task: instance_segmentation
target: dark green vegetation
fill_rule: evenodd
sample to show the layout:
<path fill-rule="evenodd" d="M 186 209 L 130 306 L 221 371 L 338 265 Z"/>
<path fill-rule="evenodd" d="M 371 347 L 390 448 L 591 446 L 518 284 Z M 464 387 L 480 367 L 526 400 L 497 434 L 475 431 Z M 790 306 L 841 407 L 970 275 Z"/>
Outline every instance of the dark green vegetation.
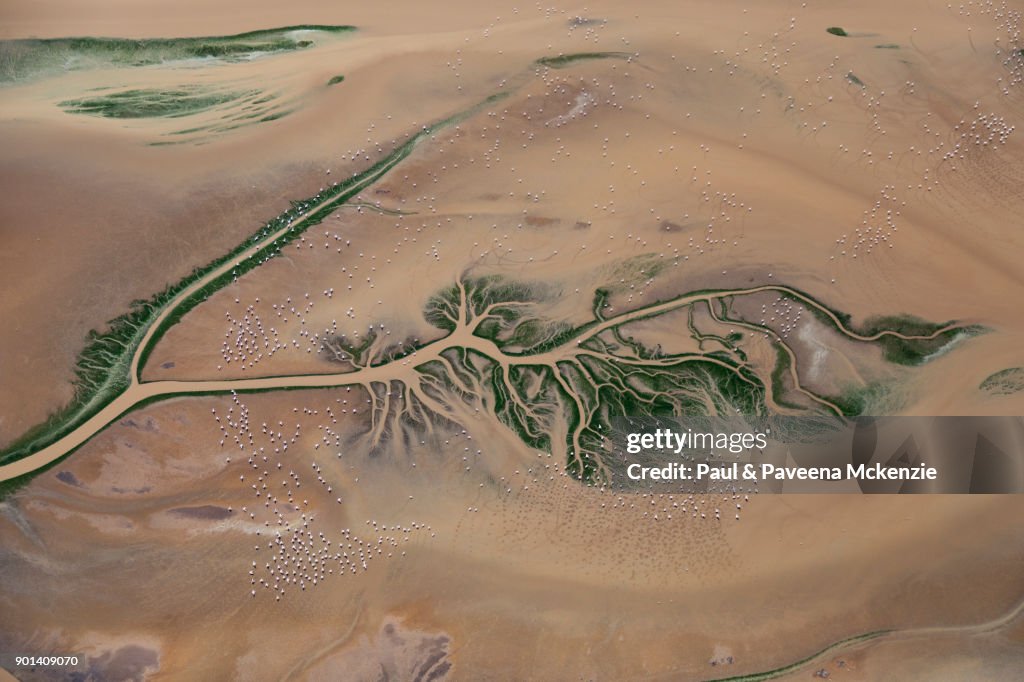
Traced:
<path fill-rule="evenodd" d="M 994 396 L 1005 396 L 1024 391 L 1024 367 L 1015 367 L 1002 370 L 994 373 L 981 382 L 979 388 L 984 392 Z"/>
<path fill-rule="evenodd" d="M 883 337 L 880 341 L 884 351 L 884 358 L 892 363 L 910 366 L 921 365 L 929 356 L 942 350 L 943 347 L 955 341 L 958 337 L 974 335 L 981 330 L 974 328 L 959 328 L 946 331 L 931 339 L 925 340 L 918 339 L 908 340 L 893 336 Z"/>
<path fill-rule="evenodd" d="M 809 312 L 825 324 L 836 327 L 845 333 L 859 337 L 869 337 L 883 348 L 886 360 L 895 364 L 910 366 L 918 365 L 959 337 L 972 337 L 986 332 L 986 328 L 976 325 L 960 325 L 953 321 L 934 323 L 909 315 L 892 315 L 871 318 L 859 327 L 852 324 L 850 315 L 832 309 L 805 293 L 801 292 L 797 295 L 783 294 L 796 302 L 802 303 Z"/>
<path fill-rule="evenodd" d="M 112 118 L 180 117 L 208 110 L 218 105 L 233 101 L 255 93 L 212 91 L 196 86 L 185 86 L 173 90 L 139 89 L 128 90 L 91 97 L 64 101 L 59 104 L 71 113 L 97 115 Z"/>
<path fill-rule="evenodd" d="M 848 72 L 846 75 L 846 79 L 850 82 L 860 87 L 865 87 L 865 83 L 858 77 L 852 72 Z"/>
<path fill-rule="evenodd" d="M 370 363 L 376 342 L 378 342 L 379 335 L 371 328 L 361 339 L 350 339 L 344 334 L 337 334 L 326 336 L 321 343 L 320 350 L 328 361 L 338 364 L 355 368 L 366 367 Z"/>
<path fill-rule="evenodd" d="M 201 269 L 204 275 L 212 272 L 255 245 L 260 244 L 259 248 L 237 263 L 234 268 L 205 283 L 201 288 L 175 303 L 173 309 L 161 323 L 149 344 L 140 351 L 139 374 L 160 337 L 188 312 L 219 290 L 271 258 L 280 255 L 282 248 L 302 234 L 305 230 L 318 224 L 350 199 L 378 180 L 396 165 L 408 156 L 419 142 L 446 126 L 454 124 L 495 100 L 489 97 L 484 103 L 470 110 L 423 128 L 367 169 L 302 201 L 292 201 L 292 208 L 265 224 L 263 228 L 248 241 L 241 244 L 229 254 Z M 0 452 L 0 464 L 4 460 Z M 193 278 L 190 283 L 202 278 Z"/>
<path fill-rule="evenodd" d="M 723 416 L 760 420 L 773 416 L 767 400 L 801 414 L 839 417 L 857 415 L 872 402 L 875 388 L 846 391 L 841 396 L 818 396 L 800 385 L 797 356 L 771 328 L 741 320 L 732 312 L 736 299 L 764 294 L 786 296 L 816 310 L 819 318 L 856 343 L 886 344 L 899 334 L 888 327 L 897 326 L 909 332 L 899 340 L 902 353 L 929 351 L 949 334 L 971 330 L 904 317 L 876 318 L 862 336 L 846 327 L 848 317 L 836 314 L 799 291 L 778 284 L 739 290 L 694 292 L 605 318 L 606 290 L 595 292 L 591 321 L 576 325 L 544 317 L 544 308 L 562 295 L 551 285 L 519 282 L 490 276 L 463 278 L 429 298 L 423 316 L 449 336 L 426 344 L 391 343 L 371 334 L 360 340 L 328 338 L 323 348 L 351 367 L 342 382 L 365 387 L 373 405 L 369 438 L 373 449 L 395 438 L 408 438 L 410 428 L 432 432 L 436 426 L 456 425 L 465 407 L 493 414 L 531 447 L 566 453 L 568 471 L 587 483 L 612 483 L 618 464 L 607 456 L 619 417 L 661 418 Z M 420 136 L 431 134 L 436 126 L 418 134 L 366 172 L 296 205 L 253 237 L 254 250 L 239 258 L 250 242 L 147 302 L 137 302 L 132 312 L 115 321 L 106 335 L 93 334 L 81 359 L 76 403 L 4 453 L 6 462 L 24 456 L 67 433 L 131 384 L 131 358 L 137 352 L 141 368 L 159 338 L 184 315 L 226 284 L 280 252 L 281 247 L 330 214 L 339 203 L 369 185 L 407 154 Z M 685 309 L 700 352 L 670 353 L 643 340 L 643 321 Z M 362 382 L 360 369 L 385 365 L 418 349 L 427 351 L 410 386 L 399 380 Z M 749 364 L 742 346 L 750 336 L 734 331 L 736 325 L 772 338 L 777 360 L 772 369 Z M 143 337 L 164 310 L 168 311 L 143 347 Z M 566 433 L 564 445 L 550 440 L 554 433 Z M 467 332 L 479 339 L 466 348 Z"/>
<path fill-rule="evenodd" d="M 481 105 L 422 129 L 367 169 L 304 200 L 292 202 L 292 208 L 265 224 L 258 232 L 225 255 L 202 267 L 147 300 L 135 300 L 129 312 L 109 322 L 106 332 L 91 331 L 76 366 L 75 394 L 68 405 L 0 451 L 0 464 L 16 461 L 52 444 L 82 424 L 130 386 L 132 358 L 137 352 L 139 376 L 154 346 L 166 331 L 190 310 L 217 291 L 280 252 L 282 247 L 325 218 L 347 200 L 375 182 L 409 154 L 420 141 L 446 126 L 457 122 L 500 98 L 491 97 Z M 168 313 L 145 348 L 140 348 L 147 331 L 168 308 Z M 183 292 L 202 281 L 202 287 L 183 298 Z M 215 274 L 234 260 L 236 265 L 220 274 Z M 243 259 L 242 254 L 259 246 Z"/>
<path fill-rule="evenodd" d="M 834 643 L 819 651 L 795 662 L 785 666 L 764 672 L 733 676 L 725 678 L 715 678 L 708 682 L 762 682 L 780 677 L 801 667 L 812 661 L 821 657 L 827 653 L 851 644 L 859 643 L 878 638 L 894 632 L 890 630 L 880 630 L 847 638 Z"/>
<path fill-rule="evenodd" d="M 576 63 L 583 61 L 606 59 L 616 59 L 627 60 L 634 56 L 629 53 L 621 52 L 589 52 L 587 53 L 577 53 L 561 55 L 550 57 L 543 57 L 536 60 L 536 64 L 552 68 L 564 68 Z"/>
<path fill-rule="evenodd" d="M 952 326 L 951 322 L 939 324 L 932 323 L 910 316 L 887 316 L 868 320 L 864 329 L 859 332 L 866 336 L 872 336 L 888 330 L 897 332 L 903 336 L 929 337 L 908 339 L 894 334 L 887 334 L 878 339 L 886 360 L 895 364 L 914 366 L 921 364 L 931 355 L 938 352 L 959 337 L 970 337 L 984 332 L 983 328 L 976 326 Z"/>
<path fill-rule="evenodd" d="M 893 361 L 903 361 L 942 347 L 950 334 L 963 333 L 965 328 L 933 324 L 912 318 L 879 318 L 864 331 L 849 330 L 847 316 L 834 313 L 808 296 L 787 287 L 773 286 L 734 291 L 695 292 L 605 319 L 602 313 L 609 292 L 599 289 L 594 297 L 593 320 L 577 326 L 543 316 L 544 306 L 560 296 L 548 285 L 513 282 L 491 276 L 465 279 L 431 297 L 423 313 L 429 322 L 453 335 L 464 329 L 495 344 L 494 358 L 460 346 L 454 354 L 416 368 L 430 376 L 432 384 L 441 388 L 431 399 L 443 405 L 453 394 L 471 406 L 468 396 L 481 396 L 485 406 L 532 447 L 550 449 L 549 434 L 565 432 L 569 472 L 588 483 L 611 483 L 617 464 L 607 457 L 616 420 L 621 417 L 666 418 L 737 415 L 756 420 L 771 417 L 770 403 L 800 414 L 842 417 L 858 415 L 887 395 L 882 384 L 846 390 L 840 396 L 820 396 L 801 386 L 797 356 L 773 329 L 742 320 L 731 312 L 735 299 L 767 292 L 789 298 L 818 311 L 819 319 L 854 342 L 881 345 Z M 669 353 L 642 340 L 641 321 L 686 308 L 689 330 L 701 352 Z M 734 330 L 738 326 L 771 338 L 776 351 L 774 367 L 750 365 L 742 347 L 748 336 Z"/>
<path fill-rule="evenodd" d="M 132 353 L 141 342 L 149 325 L 153 322 L 167 304 L 191 282 L 202 276 L 202 269 L 198 269 L 178 283 L 169 286 L 148 300 L 135 300 L 130 311 L 109 322 L 106 332 L 90 331 L 85 346 L 76 364 L 73 397 L 68 405 L 51 415 L 48 420 L 33 428 L 0 452 L 0 464 L 12 462 L 27 456 L 51 444 L 74 430 L 131 385 L 130 370 Z"/>
<path fill-rule="evenodd" d="M 847 37 L 848 35 L 844 29 L 840 27 L 830 27 L 825 30 L 830 34 L 842 37 Z"/>
<path fill-rule="evenodd" d="M 900 49 L 900 46 L 897 44 L 879 44 L 874 46 L 877 49 Z"/>
<path fill-rule="evenodd" d="M 280 119 L 292 113 L 296 108 L 295 100 L 281 101 L 277 94 L 265 93 L 257 90 L 247 92 L 244 97 L 217 107 L 213 119 L 205 118 L 202 124 L 166 133 L 172 140 L 150 143 L 154 145 L 175 144 L 186 142 L 202 142 L 210 136 L 249 126 Z"/>
<path fill-rule="evenodd" d="M 90 37 L 78 37 L 43 39 L 0 40 L 0 83 L 14 81 L 62 71 L 114 66 L 136 67 L 197 58 L 213 58 L 230 61 L 238 61 L 263 54 L 286 52 L 310 47 L 317 35 L 340 34 L 356 30 L 351 26 L 313 25 L 297 25 L 225 36 L 137 39 Z"/>
<path fill-rule="evenodd" d="M 243 394 L 256 394 L 274 391 L 302 390 L 301 388 L 283 387 L 272 389 L 235 389 L 219 391 L 196 391 L 164 394 L 143 400 L 133 405 L 122 413 L 111 420 L 108 425 L 120 420 L 129 414 L 153 404 L 179 398 L 185 398 L 218 395 Z M 37 476 L 56 467 L 85 444 L 83 444 L 71 449 L 56 459 L 39 468 L 22 475 L 9 479 L 0 482 L 0 501 L 29 483 Z"/>
<path fill-rule="evenodd" d="M 103 89 L 101 93 L 82 98 L 63 101 L 59 104 L 69 113 L 99 116 L 118 119 L 159 118 L 172 119 L 204 114 L 209 114 L 188 127 L 163 133 L 164 139 L 149 143 L 153 145 L 162 145 L 201 142 L 210 136 L 244 127 L 279 119 L 293 112 L 295 101 L 281 101 L 277 93 L 267 93 L 261 90 L 231 91 L 187 84 L 168 89 L 133 89 L 118 91 Z"/>
<path fill-rule="evenodd" d="M 874 407 L 884 401 L 888 396 L 888 388 L 880 383 L 873 383 L 866 386 L 853 386 L 846 389 L 839 395 L 830 397 L 831 401 L 839 407 L 846 416 L 864 415 L 873 416 L 880 416 Z"/>
<path fill-rule="evenodd" d="M 797 356 L 774 329 L 731 313 L 734 299 L 766 292 L 793 299 L 824 323 L 855 342 L 880 345 L 891 362 L 916 365 L 968 329 L 907 318 L 880 318 L 861 331 L 850 329 L 849 317 L 792 288 L 774 285 L 743 290 L 694 292 L 608 317 L 610 301 L 619 295 L 617 284 L 595 291 L 591 319 L 576 325 L 543 313 L 562 292 L 549 284 L 467 276 L 430 298 L 423 315 L 436 327 L 458 338 L 476 337 L 471 344 L 454 338 L 431 342 L 430 359 L 416 366 L 418 378 L 409 387 L 396 380 L 360 382 L 359 370 L 407 357 L 417 346 L 396 345 L 372 334 L 361 339 L 329 338 L 322 349 L 339 362 L 351 364 L 351 384 L 363 384 L 373 404 L 370 440 L 375 447 L 410 425 L 430 430 L 435 423 L 455 423 L 466 406 L 493 414 L 533 448 L 555 449 L 551 433 L 566 433 L 557 450 L 566 454 L 570 473 L 590 483 L 611 482 L 614 471 L 606 460 L 613 420 L 623 416 L 668 417 L 731 415 L 763 419 L 776 406 L 794 411 L 841 416 L 859 414 L 869 402 L 863 395 L 819 396 L 801 385 Z M 418 142 L 507 95 L 502 93 L 463 113 L 417 131 L 367 169 L 294 205 L 236 248 L 112 321 L 106 333 L 92 333 L 78 363 L 75 398 L 67 407 L 0 453 L 0 464 L 20 459 L 61 439 L 138 381 L 155 344 L 186 314 L 221 289 L 281 252 L 282 248 L 372 184 L 409 155 Z M 94 96 L 90 114 L 182 116 L 181 96 L 138 98 L 140 90 Z M 644 320 L 679 310 L 690 316 L 679 321 L 697 340 L 698 352 L 671 353 L 645 338 Z M 752 365 L 743 346 L 755 332 L 770 341 L 776 353 L 771 367 Z M 653 275 L 661 265 L 641 257 L 623 263 L 611 279 Z M 584 59 L 629 58 L 628 53 L 582 53 L 538 60 L 538 64 L 557 68 Z M 247 107 L 272 102 L 273 96 L 247 92 Z M 389 399 L 395 392 L 406 397 L 402 408 Z M 259 120 L 270 120 L 281 112 L 259 113 Z M 136 376 L 132 375 L 133 358 L 138 358 Z"/>
<path fill-rule="evenodd" d="M 327 86 L 332 86 L 340 83 L 345 80 L 345 75 L 337 75 L 331 78 L 327 81 Z"/>

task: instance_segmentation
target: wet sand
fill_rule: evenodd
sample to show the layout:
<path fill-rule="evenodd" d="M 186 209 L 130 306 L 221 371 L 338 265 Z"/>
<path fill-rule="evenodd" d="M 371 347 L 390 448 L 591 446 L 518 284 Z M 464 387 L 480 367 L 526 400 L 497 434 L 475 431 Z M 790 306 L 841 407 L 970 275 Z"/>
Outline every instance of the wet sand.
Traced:
<path fill-rule="evenodd" d="M 559 82 L 579 90 L 581 79 L 599 79 L 594 91 L 606 100 L 587 114 L 601 132 L 584 125 L 550 127 L 552 117 L 518 118 L 512 139 L 536 138 L 513 165 L 518 145 L 505 144 L 504 160 L 479 177 L 479 165 L 446 166 L 443 178 L 450 187 L 469 187 L 478 195 L 530 179 L 526 191 L 546 190 L 546 210 L 572 222 L 591 223 L 590 240 L 628 223 L 657 239 L 650 246 L 672 243 L 661 222 L 696 227 L 715 214 L 672 208 L 680 178 L 699 207 L 701 186 L 736 196 L 754 210 L 739 231 L 719 222 L 721 245 L 686 279 L 704 284 L 728 282 L 741 273 L 717 274 L 739 261 L 755 280 L 764 280 L 769 263 L 784 264 L 788 282 L 817 292 L 857 316 L 908 312 L 931 319 L 964 319 L 998 327 L 1012 349 L 1020 332 L 1012 303 L 1022 283 L 1004 228 L 1015 216 L 1014 167 L 1007 161 L 1018 140 L 951 170 L 935 171 L 918 153 L 932 138 L 950 147 L 955 119 L 978 116 L 971 103 L 988 92 L 1001 67 L 995 55 L 979 55 L 960 35 L 966 19 L 939 14 L 911 19 L 914 10 L 886 14 L 859 7 L 855 18 L 874 27 L 871 35 L 843 40 L 819 30 L 828 13 L 815 9 L 801 16 L 789 33 L 810 58 L 771 62 L 780 49 L 764 43 L 757 22 L 789 28 L 775 8 L 697 7 L 724 35 L 733 15 L 750 30 L 740 37 L 742 63 L 719 53 L 715 31 L 680 30 L 677 37 L 658 28 L 661 9 L 633 19 L 611 7 L 513 14 L 494 9 L 484 34 L 439 24 L 433 33 L 415 11 L 398 23 L 364 17 L 365 31 L 339 43 L 250 63 L 203 67 L 201 80 L 213 83 L 269 83 L 298 100 L 298 111 L 278 121 L 225 134 L 198 146 L 147 147 L 168 130 L 161 120 L 122 123 L 66 114 L 55 103 L 71 95 L 130 79 L 141 85 L 196 80 L 197 75 L 175 69 L 82 71 L 6 89 L 3 121 L 15 146 L 4 155 L 9 201 L 5 203 L 6 290 L 10 319 L 3 372 L 13 386 L 44 385 L 26 398 L 6 400 L 0 441 L 9 441 L 70 398 L 71 365 L 86 332 L 243 239 L 292 198 L 306 196 L 326 181 L 325 171 L 346 172 L 336 158 L 457 110 L 519 79 L 535 57 L 522 36 L 547 36 L 555 53 L 635 40 L 643 55 L 629 78 L 619 63 L 592 63 L 548 74 L 546 91 Z M 879 210 L 899 210 L 897 247 L 854 259 L 832 243 L 852 231 L 882 193 L 896 199 L 879 203 Z M 14 11 L 22 35 L 61 35 L 92 24 L 39 23 L 35 5 Z M 119 25 L 99 8 L 90 15 L 110 25 L 109 35 L 148 35 L 161 9 L 147 6 L 149 31 L 119 12 Z M 446 191 L 431 209 L 457 215 L 482 208 L 474 198 Z M 605 150 L 608 156 L 586 155 L 589 172 L 582 183 L 563 153 Z M 565 30 L 576 12 L 608 20 L 589 30 Z M 227 30 L 200 13 L 185 34 Z M 532 194 L 494 208 L 511 217 L 533 203 Z M 323 91 L 322 83 L 339 70 L 348 75 L 341 88 Z M 807 132 L 813 106 L 831 126 Z M 613 185 L 631 195 L 610 214 Z M 459 16 L 470 24 L 484 11 L 475 6 Z M 534 158 L 551 152 L 562 162 L 538 165 Z M 862 89 L 845 79 L 848 72 L 872 86 Z M 618 112 L 607 107 L 611 87 L 616 88 Z M 888 97 L 885 108 L 874 111 L 878 97 Z M 957 225 L 971 224 L 966 242 Z M 470 153 L 465 140 L 451 151 Z M 990 409 L 961 403 L 956 410 Z M 999 33 L 986 16 L 988 36 Z M 875 237 L 889 226 L 872 226 Z"/>
<path fill-rule="evenodd" d="M 18 631 L 5 631 L 6 642 L 24 642 L 18 633 L 35 632 L 33 640 L 95 656 L 131 642 L 159 652 L 159 672 L 172 678 L 202 676 L 316 679 L 352 660 L 377 660 L 397 670 L 412 663 L 385 631 L 395 623 L 403 642 L 433 641 L 417 650 L 443 653 L 457 676 L 553 679 L 568 668 L 586 676 L 702 679 L 779 667 L 847 637 L 877 630 L 981 623 L 998 618 L 1020 594 L 1016 497 L 759 497 L 743 505 L 741 521 L 711 519 L 710 507 L 731 504 L 720 499 L 618 494 L 583 488 L 562 475 L 558 462 L 527 449 L 485 421 L 382 460 L 349 440 L 338 457 L 319 439 L 323 426 L 347 435 L 359 431 L 362 419 L 337 409 L 353 393 L 334 389 L 275 396 L 182 399 L 143 410 L 151 431 L 120 422 L 3 507 L 4 572 L 13 586 L 4 596 L 23 616 Z M 286 434 L 303 433 L 280 457 L 286 468 L 260 463 L 279 478 L 300 482 L 292 510 L 276 518 L 251 492 L 252 470 L 230 445 L 216 445 L 218 425 L 210 409 L 260 425 L 272 414 L 289 415 Z M 304 589 L 289 584 L 279 602 L 260 582 L 252 599 L 249 581 L 267 578 L 274 536 L 301 528 L 315 548 L 348 537 L 372 544 L 395 535 L 404 537 L 353 573 L 345 562 L 329 561 L 334 572 Z M 223 518 L 183 519 L 177 509 L 232 508 Z M 64 609 L 59 627 L 37 604 L 41 594 Z M 305 540 L 285 553 L 294 562 L 304 555 Z M 78 487 L 59 480 L 58 470 L 74 473 Z M 453 456 L 470 446 L 468 470 Z M 716 657 L 733 656 L 733 664 L 710 665 Z M 330 494 L 319 477 L 337 487 Z"/>
<path fill-rule="evenodd" d="M 182 679 L 366 679 L 383 672 L 397 679 L 563 679 L 713 679 L 788 666 L 843 639 L 886 628 L 894 635 L 832 651 L 789 675 L 802 680 L 824 667 L 837 679 L 975 679 L 1019 668 L 1023 632 L 1015 620 L 983 634 L 971 628 L 1008 614 L 1022 595 L 1019 497 L 659 496 L 585 488 L 565 475 L 565 443 L 550 456 L 527 447 L 492 415 L 463 404 L 459 424 L 377 433 L 364 388 L 347 386 L 321 345 L 326 336 L 377 331 L 397 340 L 429 341 L 442 335 L 422 315 L 429 298 L 467 272 L 527 283 L 548 295 L 532 309 L 542 320 L 589 321 L 596 288 L 608 287 L 610 314 L 702 289 L 792 285 L 863 323 L 874 316 L 903 314 L 982 325 L 989 333 L 961 340 L 920 367 L 900 367 L 812 322 L 792 329 L 799 381 L 819 391 L 884 383 L 887 409 L 902 414 L 1021 414 L 1024 393 L 992 394 L 978 390 L 985 377 L 1022 362 L 1020 180 L 1020 65 L 1004 66 L 1008 13 L 875 3 L 805 7 L 708 1 L 628 7 L 609 2 L 514 8 L 514 3 L 337 7 L 302 1 L 288 4 L 72 3 L 49 1 L 11 5 L 0 28 L 3 37 L 215 35 L 297 23 L 356 24 L 359 33 L 303 51 L 229 64 L 86 70 L 3 87 L 0 105 L 2 215 L 0 370 L 0 444 L 10 441 L 68 400 L 74 360 L 89 330 L 242 241 L 289 204 L 370 164 L 400 138 L 502 91 L 508 97 L 433 137 L 371 188 L 261 266 L 193 310 L 157 344 L 135 393 L 100 419 L 104 424 L 141 397 L 181 383 L 244 379 L 249 387 L 334 385 L 323 389 L 172 399 L 123 416 L 0 506 L 0 600 L 19 620 L 0 627 L 0 650 L 81 651 L 103 675 Z M 172 146 L 158 146 L 182 121 L 88 117 L 66 113 L 58 103 L 102 87 L 172 87 L 183 82 L 267 89 L 296 109 L 283 118 Z M 686 319 L 666 316 L 631 326 L 651 344 L 675 348 Z M 618 50 L 634 57 L 581 61 L 563 69 L 537 67 L 540 56 Z M 373 375 L 380 387 L 413 375 L 402 361 Z M 787 334 L 795 312 L 771 310 L 776 331 Z M 769 369 L 775 357 L 763 346 L 754 358 Z M 843 25 L 846 39 L 824 32 Z"/>

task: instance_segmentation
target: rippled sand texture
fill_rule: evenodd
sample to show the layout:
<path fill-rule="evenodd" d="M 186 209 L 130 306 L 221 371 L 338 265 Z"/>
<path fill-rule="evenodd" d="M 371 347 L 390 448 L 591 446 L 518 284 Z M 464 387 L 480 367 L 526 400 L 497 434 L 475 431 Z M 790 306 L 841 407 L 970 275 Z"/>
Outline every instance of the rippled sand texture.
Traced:
<path fill-rule="evenodd" d="M 380 180 L 189 312 L 156 343 L 126 405 L 170 386 L 218 393 L 165 399 L 121 415 L 67 458 L 0 503 L 0 609 L 0 651 L 82 652 L 96 679 L 713 679 L 771 671 L 800 680 L 824 669 L 835 679 L 1003 679 L 1022 667 L 1020 497 L 760 497 L 742 489 L 697 496 L 621 488 L 599 457 L 573 458 L 582 440 L 571 410 L 642 408 L 643 400 L 613 404 L 580 378 L 581 352 L 626 369 L 604 389 L 628 396 L 678 353 L 710 358 L 710 366 L 663 395 L 718 411 L 757 404 L 779 412 L 1019 415 L 1024 407 L 1020 131 L 1024 61 L 1016 38 L 1024 17 L 1013 4 L 594 2 L 539 7 L 495 2 L 342 6 L 313 3 L 71 3 L 55 0 L 5 9 L 2 38 L 219 36 L 296 24 L 356 25 L 356 32 L 294 35 L 311 46 L 241 59 L 195 58 L 142 65 L 76 61 L 0 78 L 0 238 L 0 446 L 11 442 L 67 402 L 86 332 L 243 242 L 296 201 L 365 169 L 425 126 L 485 104 L 428 137 Z M 261 392 L 230 394 L 231 380 L 257 380 Z M 738 390 L 714 366 L 742 364 Z M 563 332 L 594 323 L 587 347 Z M 24 45 L 3 43 L 5 69 Z M 636 315 L 623 325 L 600 327 L 616 315 Z"/>

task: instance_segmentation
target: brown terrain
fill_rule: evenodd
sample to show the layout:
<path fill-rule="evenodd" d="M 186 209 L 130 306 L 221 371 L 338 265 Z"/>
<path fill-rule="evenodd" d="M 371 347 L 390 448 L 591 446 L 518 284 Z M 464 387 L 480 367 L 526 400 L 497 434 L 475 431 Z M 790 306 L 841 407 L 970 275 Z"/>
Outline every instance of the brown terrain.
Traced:
<path fill-rule="evenodd" d="M 355 33 L 316 39 L 308 49 L 247 59 L 79 68 L 0 82 L 0 317 L 0 447 L 10 443 L 71 400 L 75 363 L 88 332 L 241 243 L 290 204 L 364 169 L 419 129 L 503 94 L 419 143 L 410 156 L 271 259 L 210 296 L 160 337 L 131 387 L 101 417 L 2 477 L 58 462 L 0 502 L 0 652 L 82 655 L 92 679 L 390 680 L 703 680 L 724 679 L 953 680 L 1012 679 L 1024 666 L 1022 496 L 754 495 L 740 489 L 693 495 L 579 482 L 572 474 L 573 426 L 552 417 L 550 448 L 531 447 L 493 412 L 496 399 L 445 348 L 458 345 L 489 357 L 509 375 L 515 357 L 458 322 L 450 335 L 425 314 L 445 289 L 487 276 L 519 287 L 532 320 L 579 325 L 595 320 L 595 291 L 609 294 L 599 316 L 636 315 L 619 330 L 634 341 L 668 354 L 737 350 L 721 339 L 738 331 L 748 367 L 768 384 L 781 343 L 793 364 L 763 400 L 777 411 L 827 410 L 839 397 L 862 396 L 867 414 L 1020 416 L 1024 411 L 1024 237 L 1019 231 L 1024 63 L 1017 40 L 1024 9 L 1011 4 L 654 2 L 533 5 L 499 2 L 364 4 L 16 1 L 0 12 L 0 38 L 85 36 L 166 37 L 217 35 L 300 24 L 355 25 Z M 231 130 L 178 134 L 213 124 L 221 108 L 179 117 L 110 118 L 69 113 L 60 103 L 108 88 L 173 89 L 184 84 L 267 93 L 288 115 Z M 861 330 L 874 318 L 900 315 L 965 327 L 915 365 L 896 364 Z M 736 290 L 727 321 L 708 297 L 673 307 L 665 302 L 704 290 Z M 536 365 L 557 370 L 580 353 L 572 341 L 537 355 Z M 833 327 L 817 306 L 777 287 L 793 288 L 850 317 L 850 334 Z M 58 671 L 8 669 L 18 679 L 64 679 Z M 451 384 L 423 373 L 426 362 L 451 368 Z M 564 64 L 537 59 L 610 52 Z M 708 387 L 699 394 L 712 408 L 723 395 Z M 184 389 L 215 394 L 166 398 Z"/>

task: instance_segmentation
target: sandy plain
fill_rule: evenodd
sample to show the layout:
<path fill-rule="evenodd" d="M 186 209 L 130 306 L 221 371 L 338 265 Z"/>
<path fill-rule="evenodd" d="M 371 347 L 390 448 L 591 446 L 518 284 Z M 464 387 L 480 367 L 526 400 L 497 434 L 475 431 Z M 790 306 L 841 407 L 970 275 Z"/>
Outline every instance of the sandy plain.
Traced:
<path fill-rule="evenodd" d="M 549 7 L 463 2 L 442 13 L 415 4 L 396 14 L 383 7 L 326 7 L 317 3 L 218 5 L 102 3 L 17 3 L 4 12 L 4 37 L 208 35 L 308 22 L 358 25 L 359 33 L 303 51 L 235 64 L 81 71 L 5 86 L 0 99 L 3 177 L 2 312 L 0 442 L 10 441 L 69 398 L 73 363 L 86 331 L 235 245 L 294 200 L 362 167 L 403 136 L 502 91 L 509 96 L 428 141 L 362 196 L 183 318 L 156 346 L 141 379 L 191 381 L 327 373 L 346 369 L 326 359 L 322 338 L 377 327 L 397 339 L 440 337 L 422 315 L 429 298 L 467 272 L 539 284 L 556 293 L 537 306 L 543 319 L 586 322 L 596 287 L 610 287 L 610 313 L 697 290 L 786 283 L 862 321 L 897 314 L 983 325 L 990 333 L 961 340 L 918 368 L 892 366 L 871 346 L 846 346 L 790 307 L 773 311 L 778 334 L 792 334 L 801 379 L 830 393 L 832 376 L 886 387 L 878 411 L 912 414 L 1021 414 L 1024 392 L 990 393 L 978 388 L 991 374 L 1024 364 L 1020 212 L 1020 63 L 1009 50 L 1020 16 L 1012 4 L 986 3 L 939 9 L 921 4 L 660 3 L 639 7 L 590 2 Z M 661 497 L 584 488 L 564 475 L 564 448 L 540 456 L 490 415 L 464 411 L 460 425 L 380 445 L 367 437 L 366 396 L 357 388 L 176 399 L 126 415 L 2 505 L 3 609 L 20 617 L 0 631 L 3 648 L 81 651 L 110 679 L 338 679 L 374 679 L 383 672 L 398 679 L 714 679 L 786 667 L 849 637 L 889 629 L 890 634 L 840 647 L 787 673 L 800 680 L 825 667 L 837 679 L 978 679 L 1020 666 L 1020 618 L 978 633 L 1015 610 L 1022 596 L 1019 497 Z M 263 88 L 296 106 L 284 119 L 161 147 L 176 123 L 158 119 L 124 121 L 67 114 L 57 102 L 102 86 L 160 87 L 187 81 Z M 596 50 L 632 55 L 550 68 L 533 64 L 540 57 Z M 253 467 L 231 439 L 251 427 L 273 458 Z M 266 506 L 252 491 L 271 479 L 296 493 Z M 677 321 L 640 330 L 665 346 L 678 342 Z M 812 376 L 814 349 L 829 348 L 826 378 Z M 394 380 L 409 380 L 411 365 L 397 363 Z M 283 432 L 272 440 L 255 425 L 265 422 Z M 282 581 L 286 565 L 307 589 Z"/>
<path fill-rule="evenodd" d="M 1021 592 L 1016 508 L 998 496 L 922 497 L 753 497 L 736 520 L 712 521 L 712 507 L 733 507 L 734 496 L 628 495 L 582 487 L 566 476 L 556 460 L 530 450 L 484 419 L 401 452 L 365 456 L 354 442 L 329 455 L 321 433 L 358 433 L 362 418 L 342 411 L 355 393 L 332 390 L 241 397 L 182 399 L 143 409 L 104 432 L 58 469 L 47 473 L 4 509 L 6 601 L 20 616 L 17 632 L 5 632 L 5 646 L 41 647 L 86 653 L 101 672 L 103 660 L 133 653 L 163 677 L 335 679 L 341 670 L 361 670 L 349 679 L 375 679 L 380 669 L 403 680 L 447 662 L 455 679 L 708 679 L 781 667 L 849 636 L 883 629 L 907 630 L 943 624 L 942 640 L 956 640 L 957 629 L 1001 618 Z M 288 420 L 280 429 L 287 451 L 253 470 L 229 447 L 194 446 L 217 438 L 214 408 L 225 423 L 243 416 L 255 426 L 277 415 Z M 266 467 L 277 503 L 270 512 L 249 486 Z M 1011 663 L 1020 657 L 1004 627 L 995 631 Z M 285 568 L 303 584 L 278 583 L 268 566 Z M 284 479 L 295 495 L 288 507 L 281 492 Z M 312 577 L 326 546 L 323 576 Z M 384 548 L 365 560 L 363 545 Z"/>

